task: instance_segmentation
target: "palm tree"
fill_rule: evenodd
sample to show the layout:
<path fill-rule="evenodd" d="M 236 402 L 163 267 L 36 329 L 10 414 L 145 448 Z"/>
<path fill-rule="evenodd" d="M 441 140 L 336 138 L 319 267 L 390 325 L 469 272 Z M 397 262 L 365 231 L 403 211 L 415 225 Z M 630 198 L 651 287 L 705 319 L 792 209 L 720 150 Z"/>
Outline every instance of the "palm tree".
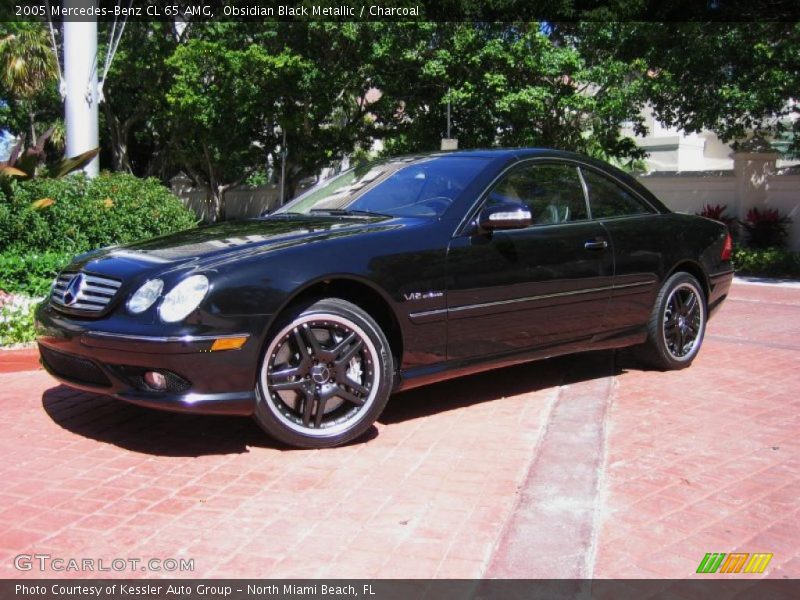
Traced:
<path fill-rule="evenodd" d="M 0 38 L 0 79 L 8 93 L 16 99 L 27 104 L 31 137 L 30 144 L 35 145 L 37 140 L 35 121 L 36 114 L 33 101 L 36 95 L 43 91 L 47 85 L 58 79 L 59 69 L 51 44 L 48 32 L 41 23 L 20 23 L 13 26 L 14 30 Z"/>

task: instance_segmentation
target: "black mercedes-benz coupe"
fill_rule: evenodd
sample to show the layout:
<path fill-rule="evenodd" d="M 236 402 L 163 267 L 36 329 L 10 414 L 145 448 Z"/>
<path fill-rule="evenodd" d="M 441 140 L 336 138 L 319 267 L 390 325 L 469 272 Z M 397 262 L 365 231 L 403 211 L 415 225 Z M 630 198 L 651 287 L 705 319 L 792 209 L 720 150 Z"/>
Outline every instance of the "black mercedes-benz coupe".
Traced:
<path fill-rule="evenodd" d="M 637 181 L 611 166 L 573 153 L 540 149 L 446 152 L 392 159 L 351 169 L 314 187 L 269 216 L 205 227 L 133 244 L 101 249 L 76 258 L 59 276 L 36 316 L 42 361 L 49 372 L 68 385 L 154 408 L 199 413 L 253 415 L 266 432 L 288 445 L 316 448 L 340 445 L 363 434 L 379 416 L 392 392 L 478 371 L 579 351 L 636 346 L 649 362 L 662 370 L 688 367 L 700 349 L 708 317 L 726 298 L 732 278 L 731 240 L 724 225 L 701 217 L 672 213 Z"/>

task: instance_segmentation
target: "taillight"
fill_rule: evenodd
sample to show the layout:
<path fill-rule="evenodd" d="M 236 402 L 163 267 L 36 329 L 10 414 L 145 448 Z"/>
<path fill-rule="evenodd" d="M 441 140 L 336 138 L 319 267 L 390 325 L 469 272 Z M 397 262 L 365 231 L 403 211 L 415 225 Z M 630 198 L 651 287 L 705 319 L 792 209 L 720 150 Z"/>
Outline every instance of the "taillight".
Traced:
<path fill-rule="evenodd" d="M 731 234 L 727 232 L 721 254 L 721 261 L 730 261 L 733 247 Z"/>

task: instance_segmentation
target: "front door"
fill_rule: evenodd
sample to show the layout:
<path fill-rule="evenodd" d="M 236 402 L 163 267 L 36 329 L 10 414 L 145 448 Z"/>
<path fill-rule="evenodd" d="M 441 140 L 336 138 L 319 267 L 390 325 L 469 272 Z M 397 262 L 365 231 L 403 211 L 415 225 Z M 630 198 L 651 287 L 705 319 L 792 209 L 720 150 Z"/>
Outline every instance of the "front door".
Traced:
<path fill-rule="evenodd" d="M 606 231 L 601 224 L 589 220 L 584 190 L 576 166 L 567 163 L 530 161 L 511 169 L 487 193 L 483 205 L 513 201 L 526 203 L 533 216 L 533 223 L 524 229 L 487 233 L 473 230 L 451 240 L 447 261 L 448 333 L 448 360 L 509 353 L 532 348 L 547 347 L 591 337 L 601 330 L 610 297 L 613 272 L 613 256 Z"/>

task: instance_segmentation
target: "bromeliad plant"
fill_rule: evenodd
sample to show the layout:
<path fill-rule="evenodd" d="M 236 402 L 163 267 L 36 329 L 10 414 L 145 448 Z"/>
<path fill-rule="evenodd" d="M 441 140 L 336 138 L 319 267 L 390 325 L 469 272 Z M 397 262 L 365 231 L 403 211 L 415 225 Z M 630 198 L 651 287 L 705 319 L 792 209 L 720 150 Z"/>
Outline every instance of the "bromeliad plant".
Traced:
<path fill-rule="evenodd" d="M 10 178 L 29 179 L 36 177 L 42 177 L 59 178 L 82 168 L 98 155 L 99 147 L 72 157 L 66 158 L 47 164 L 46 144 L 55 131 L 55 127 L 52 127 L 38 138 L 35 145 L 25 148 L 25 139 L 23 135 L 12 150 L 7 161 L 0 162 L 0 184 L 6 190 Z"/>
<path fill-rule="evenodd" d="M 749 245 L 754 248 L 781 248 L 785 246 L 788 234 L 788 226 L 792 222 L 791 218 L 785 215 L 781 215 L 777 209 L 759 209 L 754 207 L 749 210 L 742 225 L 749 235 Z"/>
<path fill-rule="evenodd" d="M 83 168 L 99 154 L 99 147 L 72 157 L 66 158 L 47 164 L 46 144 L 56 128 L 52 127 L 39 137 L 35 146 L 24 148 L 25 139 L 23 135 L 12 150 L 7 161 L 0 162 L 0 193 L 8 198 L 14 195 L 12 180 L 20 181 L 45 178 L 58 179 Z M 45 208 L 54 202 L 51 198 L 43 198 L 31 204 L 32 208 L 37 210 Z"/>
<path fill-rule="evenodd" d="M 730 227 L 731 224 L 736 222 L 736 219 L 726 214 L 727 209 L 727 205 L 722 205 L 718 204 L 714 205 L 706 204 L 701 211 L 697 215 L 709 218 L 724 223 Z"/>
<path fill-rule="evenodd" d="M 714 205 L 706 204 L 701 211 L 696 214 L 725 224 L 733 237 L 734 242 L 738 242 L 740 235 L 740 224 L 737 218 L 727 215 L 727 205 L 718 204 Z"/>

